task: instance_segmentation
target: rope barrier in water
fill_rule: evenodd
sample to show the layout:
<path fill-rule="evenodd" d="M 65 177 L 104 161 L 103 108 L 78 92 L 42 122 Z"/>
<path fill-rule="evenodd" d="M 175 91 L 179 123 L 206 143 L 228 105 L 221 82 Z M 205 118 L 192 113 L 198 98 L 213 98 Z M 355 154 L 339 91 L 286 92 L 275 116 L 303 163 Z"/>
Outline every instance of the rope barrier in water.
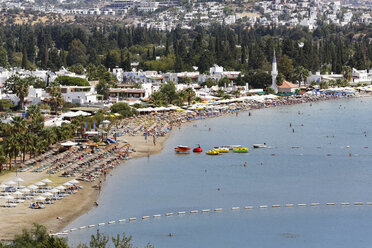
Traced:
<path fill-rule="evenodd" d="M 284 208 L 305 207 L 310 206 L 310 207 L 325 206 L 334 206 L 338 205 L 343 206 L 360 206 L 365 205 L 372 206 L 372 202 L 365 202 L 367 203 L 360 202 L 356 202 L 352 203 L 348 202 L 342 202 L 338 204 L 333 202 L 329 202 L 322 204 L 317 202 L 313 202 L 308 204 L 304 203 L 292 204 L 294 203 L 289 203 L 282 205 L 277 204 L 269 205 L 260 205 L 256 207 L 256 209 L 260 209 L 279 208 L 283 207 Z M 139 220 L 144 220 L 152 219 L 150 215 L 146 215 L 139 218 L 135 217 L 131 217 L 127 219 L 120 219 L 117 221 L 113 220 L 96 224 L 91 224 L 86 226 L 82 226 L 77 228 L 72 228 L 68 230 L 64 230 L 63 232 L 56 233 L 50 235 L 68 235 L 68 234 L 76 231 L 98 227 L 106 225 L 106 224 L 111 225 L 118 223 L 122 223 L 127 221 L 132 222 Z M 215 208 L 212 212 L 211 209 L 194 210 L 186 211 L 181 211 L 177 212 L 178 216 L 182 215 L 186 215 L 188 212 L 190 215 L 202 213 L 218 212 L 222 212 L 225 210 L 222 208 Z M 255 209 L 254 206 L 244 206 L 243 208 L 235 206 L 230 209 L 232 211 L 237 211 L 242 209 L 249 210 Z M 152 218 L 159 218 L 163 216 L 170 217 L 174 216 L 175 213 L 169 212 L 164 214 L 156 214 L 152 216 Z"/>

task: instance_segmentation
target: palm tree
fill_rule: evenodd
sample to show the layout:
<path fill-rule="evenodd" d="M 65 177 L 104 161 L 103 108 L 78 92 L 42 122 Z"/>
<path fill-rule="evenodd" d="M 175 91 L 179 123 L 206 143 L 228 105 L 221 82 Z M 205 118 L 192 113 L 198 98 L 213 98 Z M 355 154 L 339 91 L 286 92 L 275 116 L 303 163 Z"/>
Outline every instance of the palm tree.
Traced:
<path fill-rule="evenodd" d="M 6 164 L 8 160 L 7 160 L 6 156 L 2 155 L 0 155 L 0 175 L 3 169 L 3 164 Z"/>
<path fill-rule="evenodd" d="M 33 134 L 26 132 L 23 136 L 22 144 L 21 142 L 20 145 L 22 153 L 22 158 L 23 162 L 25 161 L 25 157 L 27 152 L 33 148 L 31 148 L 33 145 Z"/>
<path fill-rule="evenodd" d="M 32 105 L 28 107 L 27 112 L 27 116 L 30 120 L 29 129 L 30 132 L 37 134 L 44 128 L 44 118 L 42 114 L 41 113 L 40 107 L 37 105 Z"/>
<path fill-rule="evenodd" d="M 35 147 L 38 154 L 40 154 L 48 150 L 49 146 L 48 141 L 46 140 L 42 137 L 37 137 L 36 142 L 36 147 Z"/>
<path fill-rule="evenodd" d="M 11 127 L 11 134 L 17 134 L 15 133 L 21 134 L 25 133 L 27 129 L 27 124 L 26 120 L 22 117 L 18 116 L 16 116 L 12 118 L 11 122 L 10 122 L 12 126 Z"/>
<path fill-rule="evenodd" d="M 187 88 L 185 91 L 187 99 L 188 104 L 189 106 L 191 102 L 195 97 L 196 95 L 193 89 L 191 88 Z"/>
<path fill-rule="evenodd" d="M 49 146 L 56 142 L 58 139 L 56 132 L 51 128 L 45 128 L 47 129 L 43 129 L 40 136 L 45 140 L 48 145 L 47 147 L 49 148 Z"/>
<path fill-rule="evenodd" d="M 300 66 L 296 68 L 295 73 L 295 77 L 298 81 L 299 83 L 299 87 L 301 87 L 301 82 L 305 81 L 307 77 L 309 77 L 310 74 L 308 70 L 302 66 Z"/>
<path fill-rule="evenodd" d="M 187 94 L 185 90 L 182 90 L 178 92 L 177 96 L 178 96 L 176 100 L 178 100 L 177 102 L 179 103 L 176 105 L 182 106 L 183 104 L 187 99 Z"/>
<path fill-rule="evenodd" d="M 225 93 L 222 89 L 219 89 L 216 93 L 216 94 L 218 97 L 222 97 L 226 94 Z"/>
<path fill-rule="evenodd" d="M 61 93 L 61 89 L 59 85 L 53 85 L 47 89 L 48 92 L 50 96 L 50 103 L 53 111 L 58 112 L 59 108 L 63 105 L 64 101 Z"/>
<path fill-rule="evenodd" d="M 7 137 L 4 141 L 4 148 L 5 152 L 9 159 L 9 169 L 11 169 L 12 165 L 12 160 L 14 157 L 15 164 L 16 166 L 17 161 L 17 157 L 19 153 L 20 149 L 19 147 L 19 143 L 22 139 L 23 136 L 20 134 L 12 134 L 11 136 Z"/>
<path fill-rule="evenodd" d="M 38 150 L 38 146 L 37 148 L 38 142 L 38 136 L 34 135 L 32 135 L 32 140 L 30 140 L 31 142 L 28 150 L 30 158 L 35 156 L 35 154 Z"/>
<path fill-rule="evenodd" d="M 235 98 L 239 98 L 240 96 L 240 91 L 238 90 L 236 90 L 232 92 L 232 94 Z"/>
<path fill-rule="evenodd" d="M 348 66 L 343 66 L 342 69 L 343 78 L 349 82 L 351 81 L 352 77 L 352 68 Z"/>
<path fill-rule="evenodd" d="M 29 87 L 35 82 L 36 78 L 31 76 L 25 77 L 23 78 L 18 75 L 12 75 L 5 83 L 5 88 L 10 91 L 11 91 L 15 94 L 16 94 L 19 99 L 18 107 L 22 110 L 24 109 L 24 101 L 25 99 L 28 95 L 29 91 Z"/>

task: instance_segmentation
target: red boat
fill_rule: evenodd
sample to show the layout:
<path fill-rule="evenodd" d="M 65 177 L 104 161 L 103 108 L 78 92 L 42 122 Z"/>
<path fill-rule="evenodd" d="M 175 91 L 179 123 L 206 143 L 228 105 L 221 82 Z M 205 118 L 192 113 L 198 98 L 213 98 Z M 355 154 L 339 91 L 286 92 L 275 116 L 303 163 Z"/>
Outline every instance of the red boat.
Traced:
<path fill-rule="evenodd" d="M 202 149 L 199 144 L 198 147 L 194 148 L 193 151 L 193 152 L 197 153 L 198 152 L 202 152 Z"/>
<path fill-rule="evenodd" d="M 175 148 L 174 149 L 176 153 L 190 153 L 190 149 L 191 150 L 188 146 L 180 145 L 179 145 Z"/>

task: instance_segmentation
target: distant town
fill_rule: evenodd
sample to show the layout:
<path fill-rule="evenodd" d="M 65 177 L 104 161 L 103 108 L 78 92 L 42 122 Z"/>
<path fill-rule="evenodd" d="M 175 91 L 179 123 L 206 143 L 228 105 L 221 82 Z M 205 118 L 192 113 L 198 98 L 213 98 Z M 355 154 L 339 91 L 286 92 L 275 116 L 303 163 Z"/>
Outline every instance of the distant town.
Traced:
<path fill-rule="evenodd" d="M 46 4 L 42 1 L 29 0 L 25 1 L 11 0 L 1 0 L 2 10 L 4 12 L 14 9 L 36 11 L 42 13 L 51 13 L 58 14 L 62 16 L 76 15 L 81 16 L 110 16 L 124 19 L 131 18 L 131 23 L 138 26 L 162 30 L 171 30 L 180 25 L 182 29 L 191 29 L 196 26 L 208 27 L 214 24 L 222 24 L 226 25 L 241 24 L 252 26 L 256 25 L 299 26 L 307 27 L 310 31 L 314 29 L 319 25 L 333 23 L 342 26 L 347 25 L 351 23 L 372 24 L 372 20 L 371 13 L 372 5 L 371 1 L 362 1 L 345 4 L 340 1 L 334 1 L 324 2 L 317 0 L 303 0 L 299 1 L 287 0 L 259 1 L 252 2 L 248 1 L 229 1 L 223 2 L 205 1 L 201 2 L 193 1 L 182 2 L 178 0 L 154 1 L 147 0 L 143 1 L 133 0 L 113 0 L 109 2 L 93 4 L 83 7 L 79 5 L 78 1 L 68 1 L 62 0 L 54 1 L 54 4 Z"/>

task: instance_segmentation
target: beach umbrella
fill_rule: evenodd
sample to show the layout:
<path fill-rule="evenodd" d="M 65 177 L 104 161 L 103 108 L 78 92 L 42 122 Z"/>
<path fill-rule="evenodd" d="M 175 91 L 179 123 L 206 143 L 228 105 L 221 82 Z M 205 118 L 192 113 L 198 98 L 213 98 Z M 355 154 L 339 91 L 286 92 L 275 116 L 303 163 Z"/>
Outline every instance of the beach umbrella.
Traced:
<path fill-rule="evenodd" d="M 36 186 L 43 186 L 47 184 L 45 183 L 40 181 L 40 182 L 35 183 Z"/>
<path fill-rule="evenodd" d="M 17 181 L 19 187 L 20 182 L 21 182 L 25 181 L 21 178 L 19 177 L 18 176 L 15 180 L 16 183 Z"/>
<path fill-rule="evenodd" d="M 16 182 L 12 181 L 9 181 L 5 183 L 8 185 L 16 185 Z"/>
<path fill-rule="evenodd" d="M 30 189 L 26 188 L 24 188 L 20 190 L 21 192 L 28 193 L 30 192 Z"/>
<path fill-rule="evenodd" d="M 64 190 L 65 188 L 65 187 L 61 185 L 55 188 L 59 190 Z"/>
<path fill-rule="evenodd" d="M 5 184 L 0 184 L 0 188 L 4 188 L 9 187 Z"/>
<path fill-rule="evenodd" d="M 38 196 L 33 199 L 36 201 L 44 201 L 45 199 L 45 198 L 41 196 Z"/>
<path fill-rule="evenodd" d="M 62 185 L 66 186 L 72 186 L 72 184 L 68 182 L 67 182 Z"/>
<path fill-rule="evenodd" d="M 56 193 L 60 191 L 56 188 L 51 189 L 49 192 L 54 193 Z"/>
<path fill-rule="evenodd" d="M 14 198 L 14 197 L 10 195 L 7 195 L 2 198 L 5 199 L 8 201 L 9 204 L 9 200 L 13 200 Z"/>
<path fill-rule="evenodd" d="M 14 195 L 18 195 L 16 196 L 23 195 L 23 193 L 19 191 L 17 191 L 12 194 Z"/>
<path fill-rule="evenodd" d="M 47 179 L 44 179 L 40 182 L 48 183 L 52 183 L 52 181 L 46 178 Z"/>
<path fill-rule="evenodd" d="M 15 179 L 15 182 L 23 182 L 24 180 L 22 178 L 18 177 Z"/>
<path fill-rule="evenodd" d="M 68 182 L 74 184 L 81 183 L 75 179 L 71 180 Z"/>
<path fill-rule="evenodd" d="M 30 185 L 29 187 L 28 185 L 28 188 L 33 190 L 38 189 L 38 187 L 34 185 Z"/>
<path fill-rule="evenodd" d="M 47 196 L 45 197 L 53 196 L 53 194 L 48 192 L 44 193 L 43 192 L 42 196 Z"/>

